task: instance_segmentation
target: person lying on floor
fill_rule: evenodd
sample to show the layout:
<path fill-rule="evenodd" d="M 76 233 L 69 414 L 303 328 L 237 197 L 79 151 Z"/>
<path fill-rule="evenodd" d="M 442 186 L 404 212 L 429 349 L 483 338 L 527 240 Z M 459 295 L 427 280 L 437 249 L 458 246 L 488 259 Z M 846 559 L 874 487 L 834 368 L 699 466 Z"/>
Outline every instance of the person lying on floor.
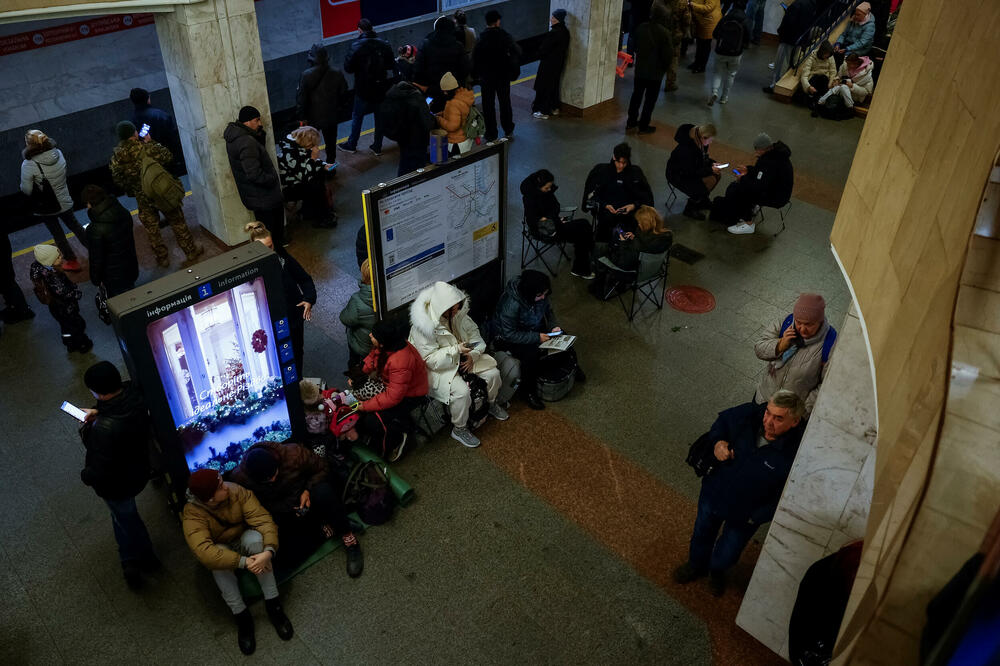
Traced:
<path fill-rule="evenodd" d="M 449 406 L 452 425 L 452 438 L 468 448 L 478 447 L 481 442 L 472 432 L 469 425 L 477 426 L 489 415 L 501 421 L 509 419 L 507 412 L 496 400 L 501 384 L 501 376 L 494 358 L 485 353 L 486 344 L 476 324 L 469 315 L 469 300 L 466 294 L 449 283 L 439 281 L 421 291 L 410 306 L 410 341 L 426 363 L 431 397 Z"/>
<path fill-rule="evenodd" d="M 752 234 L 755 230 L 753 217 L 756 206 L 782 207 L 789 202 L 794 184 L 794 174 L 788 146 L 780 141 L 775 141 L 763 131 L 755 139 L 753 145 L 757 159 L 754 165 L 733 167 L 737 180 L 729 185 L 724 196 L 713 199 L 710 219 L 729 224 L 728 231 L 734 234 Z"/>

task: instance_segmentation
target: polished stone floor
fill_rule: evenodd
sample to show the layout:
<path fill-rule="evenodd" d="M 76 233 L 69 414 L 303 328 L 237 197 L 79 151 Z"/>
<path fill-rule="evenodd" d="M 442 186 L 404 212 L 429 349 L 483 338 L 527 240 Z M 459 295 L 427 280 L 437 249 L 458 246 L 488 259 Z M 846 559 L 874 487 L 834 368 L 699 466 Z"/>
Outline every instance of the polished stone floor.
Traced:
<path fill-rule="evenodd" d="M 654 115 L 656 135 L 628 138 L 661 206 L 667 195 L 663 172 L 677 124 L 713 120 L 720 130 L 712 155 L 725 160 L 750 160 L 752 139 L 762 130 L 791 146 L 797 185 L 786 232 L 774 239 L 776 215 L 754 236 L 732 236 L 720 225 L 683 218 L 678 202 L 668 219 L 678 242 L 706 256 L 694 265 L 672 260 L 668 284 L 702 286 L 716 295 L 716 310 L 700 315 L 645 309 L 630 326 L 616 302 L 597 303 L 564 264 L 554 284 L 553 301 L 565 330 L 581 335 L 577 347 L 590 379 L 564 400 L 536 413 L 515 402 L 509 422 L 485 425 L 480 450 L 467 450 L 443 435 L 413 451 L 395 467 L 417 489 L 418 499 L 388 524 L 365 533 L 366 573 L 357 581 L 347 578 L 339 551 L 282 588 L 296 635 L 283 644 L 269 627 L 261 605 L 256 604 L 259 663 L 555 664 L 756 664 L 777 659 L 732 622 L 759 547 L 748 548 L 725 597 L 716 601 L 700 583 L 679 589 L 668 574 L 684 558 L 699 483 L 683 461 L 687 444 L 708 427 L 719 410 L 750 399 L 762 367 L 751 346 L 763 328 L 783 318 L 800 291 L 819 291 L 827 297 L 829 319 L 838 326 L 849 306 L 849 293 L 829 249 L 828 237 L 863 121 L 830 122 L 810 118 L 807 111 L 770 100 L 760 92 L 774 48 L 765 46 L 747 53 L 728 106 L 705 107 L 709 88 L 703 76 L 680 72 L 681 90 L 661 97 Z M 81 372 L 100 357 L 121 363 L 116 341 L 92 309 L 93 290 L 83 273 L 84 310 L 95 345 L 91 355 L 65 355 L 54 322 L 41 305 L 36 320 L 6 328 L 0 342 L 3 407 L 0 411 L 0 522 L 7 537 L 0 541 L 0 660 L 4 663 L 228 663 L 242 661 L 231 620 L 208 574 L 190 555 L 160 490 L 148 486 L 138 501 L 165 566 L 137 595 L 121 579 L 107 509 L 78 479 L 83 453 L 72 419 L 57 411 L 62 399 L 89 404 Z M 306 334 L 306 375 L 338 378 L 348 352 L 338 313 L 357 283 L 353 240 L 360 221 L 360 189 L 395 175 L 397 151 L 390 146 L 383 157 L 339 154 L 339 227 L 333 231 L 294 226 L 290 252 L 311 269 L 321 296 Z M 612 102 L 587 118 L 532 119 L 530 80 L 514 87 L 516 129 L 510 155 L 506 274 L 518 273 L 521 207 L 516 184 L 542 166 L 556 173 L 563 203 L 578 203 L 587 171 L 621 141 L 631 80 L 628 73 Z M 47 237 L 38 226 L 11 236 L 15 252 Z M 160 276 L 137 225 L 144 280 Z M 26 253 L 15 264 L 30 299 Z"/>

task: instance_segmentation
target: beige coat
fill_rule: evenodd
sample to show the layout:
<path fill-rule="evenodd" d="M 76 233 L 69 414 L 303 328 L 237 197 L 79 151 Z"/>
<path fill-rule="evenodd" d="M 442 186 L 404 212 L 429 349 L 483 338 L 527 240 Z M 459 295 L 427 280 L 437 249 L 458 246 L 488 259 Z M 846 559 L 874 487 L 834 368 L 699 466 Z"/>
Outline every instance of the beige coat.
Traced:
<path fill-rule="evenodd" d="M 722 17 L 721 4 L 721 0 L 704 0 L 700 2 L 691 2 L 691 8 L 693 19 L 693 29 L 694 37 L 701 39 L 712 39 L 714 30 Z"/>
<path fill-rule="evenodd" d="M 812 76 L 821 75 L 827 76 L 830 83 L 832 84 L 833 80 L 837 75 L 837 70 L 835 60 L 832 55 L 825 60 L 818 58 L 816 51 L 813 51 L 802 64 L 799 70 L 800 82 L 802 91 L 807 93 L 810 86 L 809 80 Z"/>
<path fill-rule="evenodd" d="M 190 549 L 204 566 L 212 570 L 245 568 L 245 557 L 234 551 L 220 546 L 234 542 L 248 529 L 255 529 L 262 535 L 264 548 L 276 551 L 278 546 L 278 530 L 269 513 L 265 510 L 251 491 L 235 483 L 226 482 L 225 486 L 229 491 L 229 498 L 221 505 L 210 508 L 189 494 L 189 501 L 182 511 L 182 525 L 185 539 Z"/>
<path fill-rule="evenodd" d="M 819 341 L 801 349 L 785 364 L 771 372 L 772 362 L 778 360 L 777 346 L 780 339 L 781 321 L 766 331 L 755 344 L 755 353 L 758 358 L 769 363 L 758 385 L 754 400 L 758 403 L 766 402 L 778 389 L 791 390 L 806 402 L 806 417 L 810 414 L 816 402 L 819 387 L 829 365 L 822 362 L 823 341 Z"/>

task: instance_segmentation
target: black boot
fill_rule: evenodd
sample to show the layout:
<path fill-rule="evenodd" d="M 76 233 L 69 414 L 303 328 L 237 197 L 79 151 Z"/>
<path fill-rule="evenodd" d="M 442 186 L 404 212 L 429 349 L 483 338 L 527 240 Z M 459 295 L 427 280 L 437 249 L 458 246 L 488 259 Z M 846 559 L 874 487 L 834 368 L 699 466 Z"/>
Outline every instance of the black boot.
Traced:
<path fill-rule="evenodd" d="M 242 653 L 246 655 L 251 655 L 256 649 L 254 622 L 249 610 L 245 608 L 241 613 L 234 615 L 238 630 L 238 644 Z"/>
<path fill-rule="evenodd" d="M 279 637 L 283 640 L 290 640 L 293 636 L 293 628 L 280 603 L 280 599 L 276 597 L 273 599 L 265 599 L 265 606 L 267 614 Z"/>
<path fill-rule="evenodd" d="M 545 409 L 544 403 L 541 399 L 537 392 L 532 391 L 525 393 L 525 399 L 528 404 L 532 409 L 537 410 L 541 410 Z"/>
<path fill-rule="evenodd" d="M 357 578 L 362 574 L 364 566 L 364 561 L 363 554 L 356 536 L 352 532 L 345 534 L 342 538 L 346 553 L 346 566 L 348 575 L 352 578 Z"/>

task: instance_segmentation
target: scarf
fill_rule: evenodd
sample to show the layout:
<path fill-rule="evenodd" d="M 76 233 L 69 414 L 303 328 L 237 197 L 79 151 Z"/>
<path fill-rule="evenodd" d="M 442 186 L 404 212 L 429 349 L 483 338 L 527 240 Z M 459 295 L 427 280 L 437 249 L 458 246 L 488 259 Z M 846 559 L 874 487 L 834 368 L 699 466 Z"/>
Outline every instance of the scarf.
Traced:
<path fill-rule="evenodd" d="M 871 60 L 866 56 L 861 56 L 860 63 L 857 68 L 853 69 L 848 68 L 847 72 L 850 78 L 855 78 L 857 74 L 861 72 L 870 64 Z"/>
<path fill-rule="evenodd" d="M 770 362 L 768 370 L 770 376 L 775 376 L 776 372 L 791 360 L 800 348 L 795 342 L 782 354 L 780 358 Z M 807 347 L 823 341 L 828 333 L 830 326 L 828 321 L 825 318 L 823 324 L 814 336 L 803 340 L 805 341 L 803 346 Z"/>

